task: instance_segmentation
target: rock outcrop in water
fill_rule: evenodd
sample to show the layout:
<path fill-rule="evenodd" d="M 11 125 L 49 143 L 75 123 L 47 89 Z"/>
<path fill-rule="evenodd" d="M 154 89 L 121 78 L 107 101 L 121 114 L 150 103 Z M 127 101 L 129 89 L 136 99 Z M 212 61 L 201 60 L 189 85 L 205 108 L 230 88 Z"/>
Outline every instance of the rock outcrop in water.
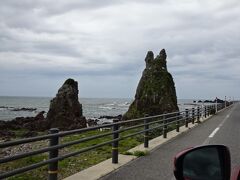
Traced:
<path fill-rule="evenodd" d="M 157 115 L 165 113 L 174 112 L 179 111 L 177 104 L 177 100 L 174 82 L 171 74 L 167 71 L 167 67 L 166 60 L 167 56 L 165 51 L 163 48 L 155 59 L 153 52 L 149 51 L 145 59 L 146 64 L 146 68 L 144 70 L 136 91 L 135 98 L 134 102 L 130 106 L 127 112 L 123 115 L 123 120 L 136 118 L 143 117 L 146 115 Z"/>
<path fill-rule="evenodd" d="M 0 130 L 1 128 L 0 135 L 0 140 L 3 139 L 8 140 L 13 137 L 16 137 L 15 130 L 19 130 L 21 129 L 26 132 L 24 135 L 24 133 L 19 136 L 24 137 L 28 137 L 37 135 L 36 131 L 44 131 L 48 129 L 47 123 L 44 117 L 44 111 L 40 111 L 35 117 L 17 117 L 14 119 L 10 121 L 0 121 Z"/>
<path fill-rule="evenodd" d="M 62 130 L 74 129 L 78 128 L 82 128 L 86 127 L 86 120 L 82 113 L 82 105 L 79 103 L 78 98 L 78 82 L 73 80 L 74 79 L 67 79 L 60 89 L 59 89 L 57 94 L 56 97 L 52 99 L 50 103 L 50 107 L 47 116 L 47 120 L 49 127 L 56 127 Z"/>

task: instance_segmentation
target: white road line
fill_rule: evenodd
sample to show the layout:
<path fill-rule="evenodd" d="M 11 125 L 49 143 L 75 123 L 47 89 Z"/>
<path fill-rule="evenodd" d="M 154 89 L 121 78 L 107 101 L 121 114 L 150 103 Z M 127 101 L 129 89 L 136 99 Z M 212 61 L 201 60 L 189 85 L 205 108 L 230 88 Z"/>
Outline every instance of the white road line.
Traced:
<path fill-rule="evenodd" d="M 218 127 L 224 126 L 223 125 L 225 122 L 230 116 L 229 113 L 219 125 Z"/>
<path fill-rule="evenodd" d="M 209 138 L 212 138 L 217 132 L 220 128 L 218 126 L 209 136 Z"/>
<path fill-rule="evenodd" d="M 206 145 L 209 144 L 210 140 L 210 138 L 214 138 L 213 137 L 217 132 L 220 128 L 222 125 L 223 127 L 223 125 L 230 116 L 231 112 L 232 114 L 233 108 L 231 111 L 224 119 L 219 125 L 208 137 L 203 143 L 202 145 Z"/>
<path fill-rule="evenodd" d="M 222 125 L 223 127 L 223 125 L 228 118 L 230 117 L 229 113 L 219 125 L 208 137 L 211 138 L 215 135 L 220 128 Z"/>

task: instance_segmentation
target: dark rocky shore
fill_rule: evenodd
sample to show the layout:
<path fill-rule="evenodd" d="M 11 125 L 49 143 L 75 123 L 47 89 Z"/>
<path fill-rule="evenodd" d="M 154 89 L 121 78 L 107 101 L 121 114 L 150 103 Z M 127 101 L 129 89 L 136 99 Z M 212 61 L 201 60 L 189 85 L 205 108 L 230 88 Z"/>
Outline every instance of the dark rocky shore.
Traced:
<path fill-rule="evenodd" d="M 98 118 L 92 119 L 87 119 L 83 116 L 82 109 L 82 104 L 79 103 L 78 96 L 79 91 L 78 90 L 78 83 L 72 79 L 67 79 L 62 86 L 58 91 L 55 98 L 51 99 L 50 106 L 49 111 L 48 110 L 46 117 L 44 111 L 40 112 L 34 117 L 18 117 L 10 121 L 0 121 L 0 139 L 8 140 L 13 137 L 13 138 L 17 136 L 14 131 L 19 130 L 23 130 L 27 131 L 21 135 L 24 137 L 28 137 L 38 135 L 38 132 L 48 131 L 51 128 L 58 128 L 63 131 L 66 130 L 85 128 L 85 127 L 98 125 L 103 119 L 111 120 L 116 118 L 120 120 L 122 116 L 121 115 L 117 116 L 103 116 Z M 36 108 L 20 108 L 16 109 L 11 109 L 17 111 L 36 111 Z M 7 106 L 3 108 L 8 108 Z M 109 123 L 109 121 L 105 123 Z"/>
<path fill-rule="evenodd" d="M 43 132 L 48 130 L 46 126 L 47 122 L 46 118 L 44 116 L 45 112 L 43 111 L 39 113 L 34 117 L 17 117 L 13 120 L 9 121 L 0 120 L 0 130 L 1 128 L 0 135 L 0 140 L 2 140 L 6 141 L 16 137 L 19 136 L 15 131 L 21 130 L 25 130 L 25 132 L 20 136 L 25 138 L 30 137 L 37 136 L 39 132 Z M 114 119 L 122 120 L 122 115 L 114 116 L 109 116 L 105 115 L 107 116 L 101 116 L 97 118 L 92 118 L 86 119 L 87 128 L 88 127 L 96 126 L 98 125 L 112 123 L 110 122 Z"/>
<path fill-rule="evenodd" d="M 34 117 L 17 117 L 14 119 L 10 121 L 6 121 L 0 120 L 0 130 L 1 128 L 0 135 L 0 140 L 2 140 L 6 141 L 17 137 L 17 135 L 14 131 L 19 130 L 25 129 L 25 133 L 21 134 L 21 137 L 32 137 L 38 135 L 38 132 L 43 132 L 48 130 L 46 126 L 47 122 L 46 118 L 44 116 L 45 111 L 42 111 Z M 114 119 L 122 120 L 122 115 L 117 115 L 119 116 L 101 116 L 98 118 L 94 118 L 86 119 L 86 121 L 87 127 L 98 126 L 98 125 L 112 123 L 110 122 Z"/>
<path fill-rule="evenodd" d="M 6 106 L 0 106 L 0 108 L 5 109 L 7 109 L 11 111 L 25 111 L 32 112 L 37 110 L 37 108 L 28 108 L 30 107 L 17 108 Z"/>
<path fill-rule="evenodd" d="M 43 132 L 48 130 L 46 126 L 46 119 L 44 116 L 45 111 L 41 111 L 37 116 L 33 117 L 17 117 L 13 120 L 9 121 L 0 120 L 0 130 L 1 128 L 0 135 L 0 140 L 8 140 L 12 138 L 16 138 L 17 136 L 18 135 L 14 132 L 17 130 L 25 130 L 25 133 L 21 134 L 21 137 L 32 137 L 38 135 L 38 132 Z M 111 123 L 112 120 L 115 119 L 121 120 L 122 116 L 123 115 L 113 116 L 109 116 L 105 115 L 107 116 L 101 116 L 98 118 L 94 118 L 86 119 L 87 128 L 88 127 L 96 126 L 98 125 Z"/>

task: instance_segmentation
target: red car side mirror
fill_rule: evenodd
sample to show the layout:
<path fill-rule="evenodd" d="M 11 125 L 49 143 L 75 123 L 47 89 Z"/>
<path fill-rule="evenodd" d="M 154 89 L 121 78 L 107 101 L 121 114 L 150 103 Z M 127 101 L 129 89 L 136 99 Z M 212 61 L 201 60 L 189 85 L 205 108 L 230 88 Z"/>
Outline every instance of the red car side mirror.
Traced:
<path fill-rule="evenodd" d="M 233 171 L 232 176 L 232 180 L 240 180 L 240 166 L 238 167 L 236 167 Z"/>
<path fill-rule="evenodd" d="M 226 146 L 222 145 L 209 145 L 205 146 L 201 146 L 185 150 L 176 155 L 174 161 L 174 174 L 177 180 L 230 180 L 231 172 L 231 167 L 230 154 L 229 150 Z"/>

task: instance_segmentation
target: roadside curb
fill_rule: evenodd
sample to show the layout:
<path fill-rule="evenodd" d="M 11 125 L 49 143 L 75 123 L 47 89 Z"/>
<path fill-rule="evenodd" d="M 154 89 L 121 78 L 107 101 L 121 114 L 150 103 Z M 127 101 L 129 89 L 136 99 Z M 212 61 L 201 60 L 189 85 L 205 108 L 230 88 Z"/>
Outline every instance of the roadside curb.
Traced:
<path fill-rule="evenodd" d="M 131 155 L 125 155 L 119 154 L 119 163 L 117 164 L 113 164 L 111 158 L 104 161 L 100 163 L 86 169 L 64 179 L 65 180 L 76 180 L 83 179 L 92 180 L 96 180 L 108 174 L 121 167 L 125 165 L 138 157 Z M 176 130 L 169 131 L 167 134 L 167 138 L 163 138 L 163 136 L 160 136 L 153 139 L 149 141 L 149 148 L 144 148 L 144 144 L 141 144 L 129 150 L 128 151 L 128 152 L 133 153 L 136 151 L 151 151 L 157 147 L 177 137 L 177 136 L 186 132 L 189 130 L 194 128 L 208 120 L 215 115 L 210 115 L 210 116 L 206 118 L 202 117 L 200 119 L 200 123 L 193 123 L 195 124 L 190 123 L 189 122 L 188 127 L 182 126 L 180 128 L 180 132 L 176 132 Z M 227 109 L 230 107 L 227 107 L 217 112 L 217 114 L 222 111 Z"/>
<path fill-rule="evenodd" d="M 95 180 L 100 178 L 106 175 L 124 165 L 133 160 L 137 158 L 136 156 L 132 156 L 119 154 L 119 163 L 117 164 L 112 164 L 112 159 L 108 159 L 102 162 L 91 167 L 86 169 L 64 179 L 65 180 L 81 180 L 79 179 L 88 180 Z"/>

